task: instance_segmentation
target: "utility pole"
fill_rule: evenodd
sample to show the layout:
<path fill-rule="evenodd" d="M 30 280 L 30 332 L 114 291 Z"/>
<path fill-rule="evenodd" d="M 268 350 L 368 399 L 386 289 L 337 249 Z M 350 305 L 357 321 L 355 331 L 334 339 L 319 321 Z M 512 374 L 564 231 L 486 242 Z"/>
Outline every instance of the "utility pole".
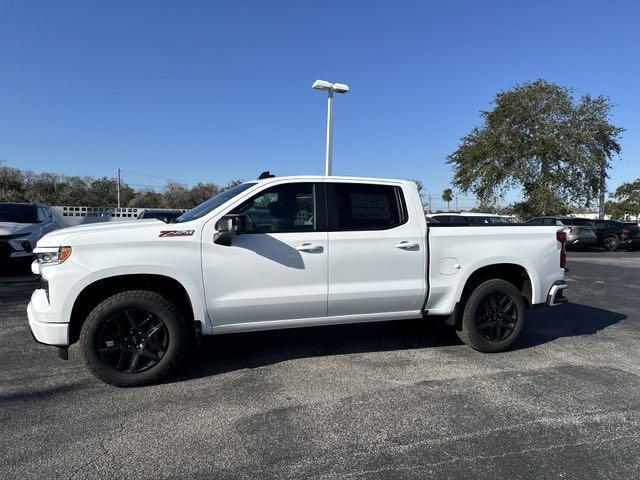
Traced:
<path fill-rule="evenodd" d="M 457 213 L 459 211 L 458 206 L 458 196 L 457 192 L 454 191 L 455 205 L 455 209 Z"/>
<path fill-rule="evenodd" d="M 432 213 L 432 195 L 433 194 L 429 193 L 428 198 L 428 212 L 429 214 Z"/>
<path fill-rule="evenodd" d="M 117 168 L 117 207 L 119 210 L 121 205 L 120 203 L 120 199 L 121 179 L 121 169 L 119 168 Z"/>

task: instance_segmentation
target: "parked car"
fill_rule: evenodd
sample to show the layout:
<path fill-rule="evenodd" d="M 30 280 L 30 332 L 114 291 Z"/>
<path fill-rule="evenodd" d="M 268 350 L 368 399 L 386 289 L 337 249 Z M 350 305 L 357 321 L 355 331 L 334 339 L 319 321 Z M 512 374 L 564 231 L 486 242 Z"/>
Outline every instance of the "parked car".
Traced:
<path fill-rule="evenodd" d="M 503 216 L 489 213 L 477 213 L 473 212 L 455 213 L 436 213 L 428 215 L 429 219 L 442 224 L 449 224 L 490 225 L 503 225 L 517 223 L 512 217 Z"/>
<path fill-rule="evenodd" d="M 39 204 L 0 202 L 0 264 L 15 263 L 33 260 L 33 250 L 37 241 L 44 235 L 60 227 L 47 206 Z"/>
<path fill-rule="evenodd" d="M 138 215 L 137 219 L 145 219 L 154 218 L 159 219 L 166 223 L 173 223 L 173 221 L 184 213 L 184 210 L 168 209 L 145 209 Z"/>
<path fill-rule="evenodd" d="M 633 250 L 640 249 L 640 227 L 637 222 L 623 222 L 629 230 L 629 243 L 626 244 L 626 246 L 629 250 Z"/>
<path fill-rule="evenodd" d="M 630 226 L 621 221 L 609 220 L 599 220 L 592 220 L 596 228 L 597 244 L 609 251 L 614 251 L 621 247 L 628 248 L 632 246 L 632 230 Z M 640 236 L 640 231 L 635 234 Z M 638 227 L 636 223 L 636 231 Z"/>
<path fill-rule="evenodd" d="M 563 228 L 567 235 L 567 239 L 565 245 L 566 249 L 584 249 L 597 244 L 596 230 L 594 225 L 591 220 L 585 218 L 559 217 L 546 216 L 533 218 L 526 222 L 527 225 L 546 226 L 558 226 Z"/>
<path fill-rule="evenodd" d="M 527 307 L 562 304 L 564 300 L 565 234 L 556 227 L 508 226 L 448 226 L 426 223 L 419 193 L 413 181 L 337 177 L 269 177 L 261 179 L 240 184 L 219 194 L 184 214 L 173 225 L 136 221 L 72 227 L 48 234 L 38 242 L 33 272 L 41 276 L 45 286 L 34 291 L 26 311 L 36 341 L 59 347 L 64 359 L 69 345 L 79 342 L 86 365 L 100 379 L 116 386 L 133 386 L 155 382 L 174 368 L 198 336 L 284 328 L 415 318 L 442 317 L 468 346 L 483 352 L 498 352 L 509 348 L 521 333 Z"/>

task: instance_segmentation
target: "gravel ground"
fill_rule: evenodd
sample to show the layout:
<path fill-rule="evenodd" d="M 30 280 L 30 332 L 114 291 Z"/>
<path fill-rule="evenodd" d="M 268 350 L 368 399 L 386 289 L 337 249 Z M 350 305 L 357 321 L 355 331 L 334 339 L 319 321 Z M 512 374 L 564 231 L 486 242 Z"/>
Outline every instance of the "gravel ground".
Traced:
<path fill-rule="evenodd" d="M 25 306 L 36 283 L 27 275 L 0 277 L 0 469 L 3 478 L 124 478 L 291 479 L 546 478 L 640 478 L 640 252 L 569 253 L 569 305 L 532 311 L 520 341 L 510 353 L 480 354 L 459 343 L 450 330 L 425 321 L 405 321 L 220 336 L 206 341 L 201 352 L 184 366 L 178 376 L 161 385 L 136 389 L 118 389 L 102 384 L 89 375 L 75 346 L 70 351 L 70 361 L 59 361 L 54 350 L 33 342 L 28 331 Z"/>

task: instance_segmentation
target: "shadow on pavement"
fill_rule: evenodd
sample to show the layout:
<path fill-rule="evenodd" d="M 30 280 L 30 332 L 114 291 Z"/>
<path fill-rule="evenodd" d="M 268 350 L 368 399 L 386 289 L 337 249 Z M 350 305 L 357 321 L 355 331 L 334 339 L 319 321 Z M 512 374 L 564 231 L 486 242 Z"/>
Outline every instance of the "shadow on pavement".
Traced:
<path fill-rule="evenodd" d="M 522 334 L 515 346 L 516 349 L 525 348 L 540 345 L 562 337 L 568 337 L 594 334 L 627 318 L 628 316 L 615 312 L 580 304 L 569 303 L 552 308 L 546 308 L 530 311 Z"/>
<path fill-rule="evenodd" d="M 200 351 L 179 370 L 178 375 L 167 382 L 183 381 L 242 369 L 259 367 L 297 358 L 318 357 L 345 354 L 351 354 L 461 345 L 453 329 L 442 324 L 436 320 L 408 320 L 404 321 L 356 324 L 220 335 L 204 338 Z M 578 304 L 568 304 L 553 308 L 544 308 L 528 312 L 527 322 L 519 340 L 514 346 L 513 351 L 541 345 L 562 337 L 593 334 L 626 318 L 618 313 Z"/>
<path fill-rule="evenodd" d="M 0 304 L 14 302 L 28 301 L 29 297 L 37 285 L 37 277 L 31 273 L 30 266 L 26 267 L 23 265 L 0 265 Z"/>

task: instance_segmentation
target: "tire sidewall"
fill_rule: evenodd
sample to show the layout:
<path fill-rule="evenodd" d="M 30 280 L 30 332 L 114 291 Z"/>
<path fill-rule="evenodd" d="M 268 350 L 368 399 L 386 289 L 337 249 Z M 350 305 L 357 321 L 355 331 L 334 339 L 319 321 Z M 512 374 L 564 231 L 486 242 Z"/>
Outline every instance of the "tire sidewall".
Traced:
<path fill-rule="evenodd" d="M 606 250 L 609 251 L 613 251 L 617 250 L 619 243 L 617 238 L 615 237 L 609 236 L 611 237 L 606 237 L 604 240 L 604 245 Z M 611 248 L 607 243 L 607 241 L 612 241 Z"/>
<path fill-rule="evenodd" d="M 461 337 L 468 345 L 477 350 L 484 352 L 498 352 L 506 350 L 517 340 L 523 327 L 526 309 L 521 292 L 512 284 L 504 280 L 498 279 L 493 279 L 480 284 L 472 293 L 467 301 L 463 312 L 462 325 L 463 335 Z M 494 342 L 487 339 L 481 335 L 476 322 L 476 314 L 478 309 L 487 296 L 494 293 L 499 293 L 507 296 L 514 302 L 518 316 L 515 328 L 510 335 L 506 339 L 499 342 Z"/>
<path fill-rule="evenodd" d="M 136 386 L 155 382 L 169 370 L 181 355 L 183 349 L 184 339 L 183 320 L 178 310 L 163 297 L 154 292 L 138 291 L 128 291 L 120 293 L 108 298 L 98 305 L 89 315 L 82 328 L 80 339 L 81 346 L 86 365 L 100 379 L 110 384 L 118 386 Z M 167 329 L 169 341 L 168 348 L 159 363 L 149 369 L 139 373 L 127 373 L 116 370 L 103 362 L 98 353 L 98 335 L 105 322 L 117 313 L 126 308 L 137 309 L 150 312 L 157 316 L 163 322 Z"/>

